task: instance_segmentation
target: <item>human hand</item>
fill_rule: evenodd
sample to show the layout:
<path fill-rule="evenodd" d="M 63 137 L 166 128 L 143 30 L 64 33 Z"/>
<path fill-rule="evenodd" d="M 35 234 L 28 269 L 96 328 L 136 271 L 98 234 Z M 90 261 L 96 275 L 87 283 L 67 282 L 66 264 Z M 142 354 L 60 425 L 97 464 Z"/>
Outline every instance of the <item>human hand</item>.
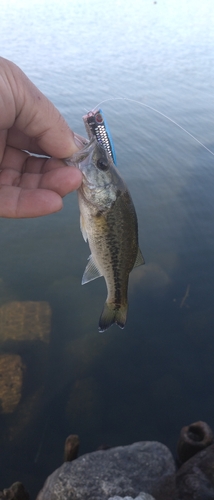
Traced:
<path fill-rule="evenodd" d="M 74 135 L 59 112 L 54 106 L 34 85 L 18 67 L 6 59 L 0 58 L 0 217 L 16 218 L 35 217 L 49 214 L 58 211 L 62 208 L 62 197 L 80 186 L 82 179 L 81 173 L 76 167 L 66 166 L 59 158 L 71 157 L 79 149 L 74 141 Z M 32 156 L 28 153 L 50 156 L 52 158 L 44 158 Z"/>

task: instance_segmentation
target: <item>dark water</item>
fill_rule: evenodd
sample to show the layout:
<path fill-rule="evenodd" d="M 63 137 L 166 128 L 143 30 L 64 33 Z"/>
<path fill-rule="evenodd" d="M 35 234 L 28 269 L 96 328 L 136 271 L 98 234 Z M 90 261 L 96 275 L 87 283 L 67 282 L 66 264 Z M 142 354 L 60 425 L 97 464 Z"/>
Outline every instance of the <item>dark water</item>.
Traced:
<path fill-rule="evenodd" d="M 19 340 L 1 341 L 1 352 L 19 354 L 25 366 L 21 400 L 12 413 L 1 413 L 1 472 L 0 489 L 17 480 L 22 480 L 34 498 L 45 477 L 62 462 L 64 441 L 69 433 L 79 433 L 82 453 L 94 450 L 101 444 L 116 445 L 142 440 L 160 440 L 175 453 L 177 436 L 182 426 L 201 419 L 214 426 L 214 334 L 214 278 L 214 157 L 183 131 L 159 114 L 135 102 L 109 99 L 125 97 L 139 101 L 160 111 L 176 121 L 214 152 L 214 55 L 214 5 L 212 0 L 187 0 L 129 1 L 109 1 L 108 6 L 97 1 L 10 0 L 1 4 L 1 55 L 16 62 L 60 110 L 75 132 L 85 134 L 81 116 L 105 99 L 102 106 L 108 121 L 115 144 L 119 168 L 129 187 L 138 213 L 140 245 L 147 265 L 134 271 L 130 281 L 130 300 L 128 321 L 124 332 L 114 327 L 103 335 L 98 334 L 97 325 L 106 292 L 103 280 L 97 280 L 81 288 L 80 282 L 89 252 L 79 230 L 79 214 L 75 192 L 65 198 L 63 210 L 58 214 L 34 220 L 0 220 L 0 252 L 1 304 L 12 303 L 30 301 L 49 303 L 52 313 L 50 342 Z"/>

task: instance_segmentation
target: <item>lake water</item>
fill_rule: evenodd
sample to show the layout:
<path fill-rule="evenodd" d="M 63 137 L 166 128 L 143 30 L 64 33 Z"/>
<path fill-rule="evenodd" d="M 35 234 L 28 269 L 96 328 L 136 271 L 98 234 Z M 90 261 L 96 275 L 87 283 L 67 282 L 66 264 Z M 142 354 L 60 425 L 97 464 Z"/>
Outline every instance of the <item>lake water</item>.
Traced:
<path fill-rule="evenodd" d="M 34 83 L 53 101 L 75 132 L 85 135 L 82 116 L 101 102 L 115 145 L 119 170 L 129 186 L 138 214 L 140 246 L 147 264 L 133 272 L 130 282 L 128 322 L 124 332 L 114 326 L 103 335 L 98 333 L 97 325 L 106 294 L 104 280 L 100 279 L 81 287 L 81 279 L 89 252 L 79 230 L 79 214 L 76 193 L 66 196 L 62 212 L 44 218 L 24 220 L 0 220 L 0 255 L 1 303 L 33 301 L 49 303 L 52 313 L 50 343 L 25 341 L 1 342 L 1 353 L 19 354 L 25 366 L 24 381 L 21 401 L 12 413 L 1 413 L 1 470 L 0 489 L 20 479 L 34 498 L 47 475 L 62 463 L 64 441 L 68 434 L 77 433 L 80 437 L 82 453 L 95 450 L 100 444 L 123 445 L 142 440 L 157 440 L 167 444 L 175 455 L 177 437 L 182 426 L 201 419 L 214 427 L 214 306 L 214 156 L 173 123 L 142 104 L 156 109 L 178 123 L 214 152 L 214 4 L 212 0 L 158 0 L 156 4 L 151 0 L 108 0 L 108 4 L 95 0 L 30 0 L 2 0 L 0 31 L 1 55 L 17 63 Z"/>

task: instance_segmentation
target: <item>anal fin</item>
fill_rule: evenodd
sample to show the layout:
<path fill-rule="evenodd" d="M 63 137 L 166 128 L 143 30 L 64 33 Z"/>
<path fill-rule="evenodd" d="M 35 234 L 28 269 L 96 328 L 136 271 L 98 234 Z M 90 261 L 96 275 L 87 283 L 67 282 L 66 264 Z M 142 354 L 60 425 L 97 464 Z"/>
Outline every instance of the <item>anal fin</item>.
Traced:
<path fill-rule="evenodd" d="M 94 262 L 92 255 L 90 255 L 88 259 L 88 263 L 85 269 L 82 279 L 82 285 L 87 283 L 102 276 L 95 263 Z"/>
<path fill-rule="evenodd" d="M 145 264 L 145 261 L 141 252 L 140 248 L 138 246 L 138 251 L 136 259 L 134 266 L 135 267 L 137 267 L 141 265 Z"/>

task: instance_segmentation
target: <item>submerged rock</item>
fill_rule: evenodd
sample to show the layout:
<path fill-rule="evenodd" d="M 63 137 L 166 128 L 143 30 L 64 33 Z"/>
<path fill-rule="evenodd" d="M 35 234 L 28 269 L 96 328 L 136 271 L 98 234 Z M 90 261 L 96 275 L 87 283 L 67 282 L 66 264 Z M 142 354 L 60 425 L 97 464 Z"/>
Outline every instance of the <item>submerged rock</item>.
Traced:
<path fill-rule="evenodd" d="M 202 451 L 198 453 L 184 463 L 178 471 L 176 477 L 176 484 L 180 500 L 214 500 L 214 443 Z"/>
<path fill-rule="evenodd" d="M 41 340 L 44 342 L 49 342 L 50 331 L 51 327 L 51 309 L 49 303 L 44 301 L 40 302 L 29 301 L 23 302 L 13 301 L 2 305 L 0 308 L 0 336 L 1 342 L 10 340 L 20 341 Z"/>
<path fill-rule="evenodd" d="M 64 461 L 72 461 L 77 458 L 79 449 L 80 441 L 78 435 L 69 435 L 66 439 L 64 449 Z"/>
<path fill-rule="evenodd" d="M 104 451 L 98 451 L 84 455 L 71 462 L 66 462 L 47 479 L 43 488 L 39 494 L 37 500 L 107 500 L 114 495 L 136 497 L 143 491 L 153 495 L 156 500 L 172 500 L 175 496 L 175 466 L 173 458 L 167 447 L 160 443 L 156 442 L 139 442 L 128 446 L 112 448 Z"/>
<path fill-rule="evenodd" d="M 213 433 L 211 429 L 208 424 L 202 421 L 198 421 L 182 428 L 180 434 L 179 440 L 177 446 L 177 454 L 179 463 L 181 464 L 183 463 L 193 456 L 198 452 L 204 449 L 214 442 L 214 438 Z"/>
<path fill-rule="evenodd" d="M 19 403 L 21 398 L 21 393 L 23 380 L 23 376 L 24 366 L 21 359 L 20 355 L 10 354 L 2 354 L 0 357 L 0 413 L 13 413 L 15 409 Z"/>
<path fill-rule="evenodd" d="M 0 492 L 0 499 L 11 500 L 30 500 L 29 494 L 28 493 L 25 489 L 22 483 L 18 482 L 16 482 L 9 488 L 3 490 L 3 492 Z"/>

